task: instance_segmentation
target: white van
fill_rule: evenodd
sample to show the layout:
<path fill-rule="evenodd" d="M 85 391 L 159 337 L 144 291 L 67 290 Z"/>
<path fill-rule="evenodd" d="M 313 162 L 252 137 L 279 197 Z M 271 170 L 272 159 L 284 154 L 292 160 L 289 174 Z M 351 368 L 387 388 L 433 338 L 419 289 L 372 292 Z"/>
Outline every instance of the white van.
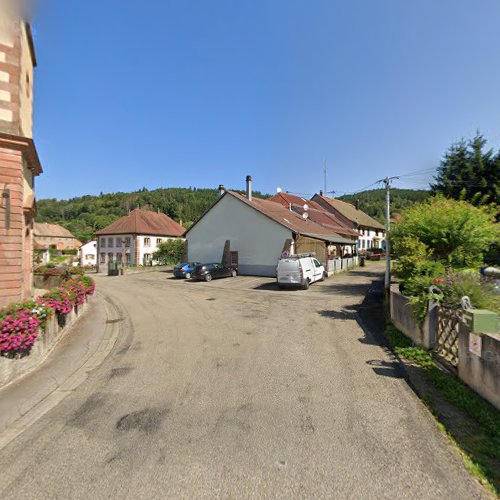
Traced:
<path fill-rule="evenodd" d="M 305 253 L 288 256 L 290 257 L 282 258 L 278 261 L 277 272 L 277 283 L 280 288 L 289 287 L 300 287 L 304 289 L 308 289 L 310 284 L 319 281 L 323 281 L 326 276 L 325 269 L 315 257 L 315 253 Z"/>

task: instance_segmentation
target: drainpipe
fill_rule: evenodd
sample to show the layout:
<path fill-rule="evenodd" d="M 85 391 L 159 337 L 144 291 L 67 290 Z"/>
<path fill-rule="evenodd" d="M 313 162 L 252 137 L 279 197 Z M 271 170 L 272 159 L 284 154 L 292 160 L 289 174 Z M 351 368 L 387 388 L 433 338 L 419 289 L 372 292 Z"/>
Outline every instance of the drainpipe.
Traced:
<path fill-rule="evenodd" d="M 252 201 L 252 177 L 249 175 L 247 175 L 246 180 L 246 189 L 247 199 L 250 201 Z"/>

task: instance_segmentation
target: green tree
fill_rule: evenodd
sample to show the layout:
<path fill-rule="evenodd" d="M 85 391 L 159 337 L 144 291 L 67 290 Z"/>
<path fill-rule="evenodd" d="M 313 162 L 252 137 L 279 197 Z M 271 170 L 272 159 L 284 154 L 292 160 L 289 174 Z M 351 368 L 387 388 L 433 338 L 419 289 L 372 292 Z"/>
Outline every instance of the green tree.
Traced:
<path fill-rule="evenodd" d="M 447 197 L 469 201 L 475 205 L 479 205 L 489 203 L 500 204 L 500 151 L 495 155 L 492 150 L 486 150 L 487 140 L 479 133 L 471 140 L 467 141 L 463 139 L 449 148 L 441 162 L 435 178 L 435 182 L 431 184 L 432 194 L 440 193 Z"/>
<path fill-rule="evenodd" d="M 476 265 L 482 262 L 483 255 L 491 245 L 499 240 L 499 225 L 495 223 L 496 210 L 490 206 L 484 206 L 476 207 L 465 201 L 461 200 L 446 199 L 442 196 L 436 196 L 423 203 L 415 205 L 405 210 L 401 221 L 395 224 L 391 237 L 395 249 L 407 247 L 408 238 L 413 238 L 424 244 L 430 253 L 430 259 L 440 261 L 447 266 L 464 267 Z"/>
<path fill-rule="evenodd" d="M 157 251 L 153 254 L 153 258 L 157 261 L 164 264 L 176 264 L 180 263 L 184 249 L 185 243 L 183 240 L 177 239 L 162 241 L 157 247 Z"/>

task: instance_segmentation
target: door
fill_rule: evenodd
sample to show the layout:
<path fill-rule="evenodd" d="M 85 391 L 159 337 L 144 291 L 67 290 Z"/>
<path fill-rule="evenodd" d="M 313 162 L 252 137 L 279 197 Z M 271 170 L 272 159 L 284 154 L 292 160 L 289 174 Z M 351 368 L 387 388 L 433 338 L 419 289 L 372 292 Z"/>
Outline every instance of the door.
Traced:
<path fill-rule="evenodd" d="M 321 265 L 319 261 L 315 259 L 313 259 L 314 269 L 314 281 L 317 281 L 321 279 L 323 275 L 323 270 Z"/>
<path fill-rule="evenodd" d="M 239 252 L 237 251 L 231 251 L 230 254 L 230 268 L 233 269 L 237 270 L 238 269 L 239 261 Z"/>

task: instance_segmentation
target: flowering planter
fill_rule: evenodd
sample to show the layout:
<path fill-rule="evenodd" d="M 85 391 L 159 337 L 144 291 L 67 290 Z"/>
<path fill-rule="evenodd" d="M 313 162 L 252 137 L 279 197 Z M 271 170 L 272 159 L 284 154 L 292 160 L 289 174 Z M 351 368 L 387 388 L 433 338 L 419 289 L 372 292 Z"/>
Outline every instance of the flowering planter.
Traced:
<path fill-rule="evenodd" d="M 65 319 L 60 325 L 60 315 L 55 314 L 48 319 L 45 329 L 38 337 L 29 353 L 16 358 L 9 358 L 0 356 L 0 388 L 23 376 L 37 367 L 42 363 L 57 344 L 66 334 L 70 327 L 85 310 L 88 304 L 84 303 L 79 306 L 66 315 L 61 316 Z"/>
<path fill-rule="evenodd" d="M 46 290 L 58 287 L 62 285 L 64 280 L 61 275 L 54 275 L 34 274 L 34 287 L 40 289 Z"/>
<path fill-rule="evenodd" d="M 83 276 L 71 276 L 65 280 L 60 287 L 51 290 L 41 297 L 10 305 L 0 311 L 0 387 L 11 382 L 30 371 L 41 363 L 55 345 L 66 333 L 67 329 L 84 310 L 89 298 L 94 292 L 95 284 L 91 278 Z"/>

